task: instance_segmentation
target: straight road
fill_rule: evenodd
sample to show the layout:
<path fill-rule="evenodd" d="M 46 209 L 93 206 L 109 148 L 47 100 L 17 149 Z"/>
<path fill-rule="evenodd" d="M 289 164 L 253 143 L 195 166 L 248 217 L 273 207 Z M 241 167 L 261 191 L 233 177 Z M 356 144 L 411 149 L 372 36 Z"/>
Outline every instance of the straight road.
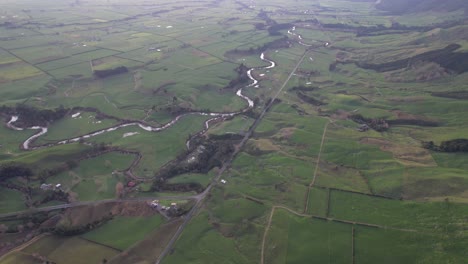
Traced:
<path fill-rule="evenodd" d="M 301 57 L 285 81 L 271 100 L 264 108 L 247 133 L 246 133 L 239 146 L 229 159 L 225 162 L 220 170 L 216 176 L 210 184 L 201 195 L 200 199 L 197 202 L 190 212 L 186 215 L 183 223 L 182 224 L 173 236 L 166 247 L 160 255 L 155 263 L 160 264 L 164 258 L 173 247 L 175 243 L 178 239 L 185 228 L 192 218 L 199 210 L 203 204 L 204 200 L 214 185 L 218 182 L 220 178 L 226 170 L 232 163 L 235 157 L 240 151 L 252 135 L 256 128 L 263 118 L 268 110 L 271 108 L 277 98 L 286 86 L 289 81 L 296 71 L 301 64 L 305 57 L 308 52 L 307 49 Z"/>

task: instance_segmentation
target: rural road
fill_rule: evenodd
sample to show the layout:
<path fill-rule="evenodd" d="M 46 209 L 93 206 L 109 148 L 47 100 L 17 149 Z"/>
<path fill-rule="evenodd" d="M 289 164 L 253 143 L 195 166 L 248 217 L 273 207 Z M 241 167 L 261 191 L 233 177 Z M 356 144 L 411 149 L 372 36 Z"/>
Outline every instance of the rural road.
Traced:
<path fill-rule="evenodd" d="M 277 97 L 278 97 L 303 61 L 309 50 L 306 50 L 288 76 L 282 85 L 261 112 L 248 131 L 244 136 L 238 147 L 224 164 L 208 186 L 203 192 L 197 195 L 189 196 L 174 196 L 152 197 L 147 197 L 123 199 L 109 199 L 105 200 L 80 202 L 50 206 L 4 214 L 0 214 L 0 218 L 4 218 L 18 216 L 32 213 L 43 212 L 82 206 L 116 202 L 136 202 L 147 201 L 156 199 L 165 200 L 170 200 L 191 199 L 196 201 L 195 205 L 184 217 L 184 221 L 173 236 L 164 250 L 160 255 L 156 262 L 158 264 L 167 254 L 171 250 L 185 228 L 192 218 L 200 209 L 206 197 L 213 187 L 219 180 L 224 173 L 230 166 L 235 157 L 240 151 L 252 135 L 254 131 L 267 112 L 273 105 Z M 75 142 L 83 138 L 87 138 L 107 132 L 110 132 L 122 127 L 135 125 L 147 131 L 161 131 L 171 126 L 186 114 L 178 116 L 170 122 L 160 127 L 153 127 L 137 122 L 125 123 L 109 128 L 92 132 L 82 136 L 47 145 L 34 147 L 29 147 L 29 144 L 35 139 L 47 132 L 47 128 L 34 127 L 34 129 L 41 129 L 41 131 L 28 139 L 23 144 L 24 150 L 34 149 Z M 249 98 L 241 94 L 242 87 L 236 94 L 249 102 L 248 108 L 234 113 L 188 113 L 191 114 L 198 114 L 216 117 L 233 116 L 244 112 L 253 106 L 253 101 Z M 268 69 L 275 67 L 275 62 L 265 59 L 263 52 L 260 59 L 270 62 L 271 66 L 261 67 Z M 14 129 L 20 130 L 11 124 L 16 121 L 17 117 L 13 117 L 8 124 Z M 256 84 L 257 80 L 249 76 Z M 245 86 L 250 87 L 251 85 Z"/>
<path fill-rule="evenodd" d="M 303 61 L 308 51 L 305 51 L 285 81 L 275 95 L 271 99 L 271 100 L 264 108 L 258 117 L 254 122 L 248 131 L 245 135 L 238 147 L 227 161 L 223 165 L 213 180 L 201 195 L 202 195 L 201 199 L 197 201 L 195 205 L 189 213 L 185 217 L 184 221 L 173 236 L 155 263 L 160 264 L 164 258 L 173 247 L 175 243 L 178 239 L 183 231 L 194 215 L 196 214 L 203 204 L 205 198 L 212 188 L 219 180 L 225 171 L 228 169 L 235 157 L 249 139 L 258 125 L 265 115 L 267 111 L 271 108 L 274 102 L 279 95 L 286 86 L 289 81 Z"/>
<path fill-rule="evenodd" d="M 56 210 L 77 207 L 81 206 L 85 206 L 116 202 L 134 202 L 151 201 L 156 199 L 161 200 L 194 200 L 198 201 L 203 198 L 201 193 L 197 195 L 189 196 L 170 196 L 148 197 L 131 198 L 121 199 L 110 199 L 95 201 L 87 201 L 71 203 L 57 205 L 38 208 L 8 213 L 0 214 L 0 219 L 5 218 L 23 215 L 34 213 L 51 211 Z"/>

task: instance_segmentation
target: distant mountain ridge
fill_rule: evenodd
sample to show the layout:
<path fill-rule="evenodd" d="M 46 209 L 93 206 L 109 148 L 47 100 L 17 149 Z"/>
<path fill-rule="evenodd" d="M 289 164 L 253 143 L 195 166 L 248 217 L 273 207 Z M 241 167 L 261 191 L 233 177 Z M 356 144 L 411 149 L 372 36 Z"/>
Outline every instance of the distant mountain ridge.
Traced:
<path fill-rule="evenodd" d="M 378 0 L 376 3 L 376 8 L 396 14 L 411 13 L 431 11 L 455 11 L 461 9 L 465 10 L 465 15 L 468 14 L 468 0 Z"/>

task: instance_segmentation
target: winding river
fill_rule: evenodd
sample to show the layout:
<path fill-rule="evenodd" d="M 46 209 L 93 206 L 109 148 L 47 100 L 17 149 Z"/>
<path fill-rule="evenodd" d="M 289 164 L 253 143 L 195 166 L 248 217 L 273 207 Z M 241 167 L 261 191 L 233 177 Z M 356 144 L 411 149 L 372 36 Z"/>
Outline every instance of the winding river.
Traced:
<path fill-rule="evenodd" d="M 298 41 L 297 42 L 301 45 L 308 47 L 310 47 L 313 45 L 307 44 L 301 41 L 303 40 L 302 35 L 295 33 L 296 27 L 297 26 L 293 26 L 293 28 L 289 30 L 288 31 L 287 33 L 298 38 Z"/>
<path fill-rule="evenodd" d="M 252 68 L 247 71 L 248 78 L 252 81 L 250 84 L 237 90 L 236 95 L 243 99 L 247 102 L 248 106 L 240 111 L 227 113 L 217 112 L 195 112 L 185 113 L 175 117 L 173 120 L 159 127 L 154 127 L 143 123 L 139 121 L 130 122 L 121 124 L 108 128 L 103 129 L 88 133 L 84 135 L 52 143 L 36 146 L 31 146 L 34 141 L 41 136 L 47 133 L 48 129 L 47 127 L 34 126 L 26 129 L 37 130 L 39 131 L 23 142 L 22 149 L 27 150 L 31 150 L 77 142 L 83 139 L 87 139 L 96 136 L 122 128 L 132 126 L 137 126 L 146 131 L 153 132 L 160 132 L 172 126 L 182 118 L 189 115 L 196 115 L 209 116 L 213 117 L 204 122 L 204 129 L 196 134 L 197 135 L 203 134 L 209 129 L 210 125 L 213 121 L 235 116 L 246 112 L 254 107 L 254 101 L 250 98 L 242 93 L 243 89 L 248 87 L 257 86 L 258 82 L 252 75 L 252 71 L 260 69 L 270 69 L 276 67 L 276 62 L 266 59 L 264 53 L 261 53 L 260 59 L 271 64 L 266 67 Z M 9 122 L 6 124 L 8 128 L 15 130 L 23 130 L 25 129 L 17 127 L 13 124 L 18 120 L 19 116 L 12 116 Z M 186 143 L 187 149 L 190 145 L 190 138 Z"/>

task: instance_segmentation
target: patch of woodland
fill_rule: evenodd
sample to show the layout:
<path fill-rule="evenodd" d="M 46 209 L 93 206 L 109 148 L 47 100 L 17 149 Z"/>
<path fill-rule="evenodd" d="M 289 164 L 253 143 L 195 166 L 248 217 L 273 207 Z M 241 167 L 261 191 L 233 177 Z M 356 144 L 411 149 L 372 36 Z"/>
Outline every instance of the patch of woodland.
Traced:
<path fill-rule="evenodd" d="M 236 48 L 233 50 L 227 51 L 225 54 L 226 57 L 235 56 L 246 56 L 258 54 L 264 52 L 268 49 L 275 49 L 288 48 L 291 44 L 291 43 L 288 38 L 289 37 L 283 36 L 285 37 L 280 38 L 264 44 L 264 45 L 254 48 L 252 47 L 248 49 L 240 49 Z"/>
<path fill-rule="evenodd" d="M 468 100 L 468 91 L 448 91 L 444 92 L 432 92 L 431 95 L 437 97 L 449 98 L 453 99 Z"/>
<path fill-rule="evenodd" d="M 272 106 L 280 104 L 282 101 L 281 99 L 277 98 L 274 99 L 270 98 L 266 101 L 265 105 L 266 107 L 266 111 L 268 112 L 270 111 Z"/>
<path fill-rule="evenodd" d="M 314 91 L 319 89 L 318 87 L 306 86 L 301 85 L 299 86 L 295 86 L 289 89 L 289 91 L 306 91 L 304 92 Z"/>
<path fill-rule="evenodd" d="M 242 63 L 235 69 L 236 74 L 237 72 L 237 77 L 234 79 L 230 81 L 228 85 L 223 88 L 225 89 L 229 89 L 236 88 L 249 82 L 250 78 L 248 76 L 247 71 L 250 69 Z"/>
<path fill-rule="evenodd" d="M 452 139 L 454 140 L 442 141 L 440 145 L 436 145 L 433 141 L 423 142 L 422 145 L 424 148 L 440 152 L 468 152 L 468 139 Z"/>
<path fill-rule="evenodd" d="M 129 72 L 128 71 L 128 68 L 124 66 L 120 66 L 115 68 L 110 69 L 98 70 L 94 70 L 93 73 L 97 78 L 105 78 L 111 76 L 120 74 Z"/>
<path fill-rule="evenodd" d="M 359 124 L 364 124 L 368 126 L 374 130 L 379 132 L 383 132 L 389 129 L 389 125 L 385 119 L 381 118 L 367 118 L 359 114 L 355 114 L 355 115 L 348 116 L 351 120 Z"/>
<path fill-rule="evenodd" d="M 174 160 L 165 166 L 155 174 L 155 180 L 152 186 L 152 191 L 191 191 L 202 192 L 204 188 L 199 183 L 171 184 L 167 183 L 167 180 L 181 174 L 190 173 L 207 173 L 212 169 L 216 167 L 221 167 L 231 156 L 235 149 L 235 145 L 243 138 L 241 135 L 231 134 L 227 134 L 223 135 L 211 135 L 206 138 L 199 137 L 193 139 L 191 144 L 193 147 L 189 150 L 181 154 Z"/>
<path fill-rule="evenodd" d="M 64 117 L 68 113 L 70 109 L 60 106 L 56 108 L 52 109 L 38 109 L 34 107 L 23 104 L 18 104 L 13 107 L 4 105 L 0 107 L 0 114 L 1 114 L 9 118 L 12 116 L 18 116 L 18 120 L 13 125 L 17 127 L 24 128 L 35 126 L 46 126 Z"/>
<path fill-rule="evenodd" d="M 60 221 L 53 230 L 53 233 L 58 235 L 65 236 L 73 236 L 83 234 L 96 228 L 104 224 L 113 218 L 110 214 L 109 215 L 102 218 L 85 224 L 79 225 L 74 225 L 70 224 L 66 221 Z"/>
<path fill-rule="evenodd" d="M 300 91 L 297 91 L 296 94 L 301 100 L 309 104 L 316 106 L 321 106 L 326 105 L 328 104 L 324 102 L 319 99 L 317 99 L 304 93 Z"/>

